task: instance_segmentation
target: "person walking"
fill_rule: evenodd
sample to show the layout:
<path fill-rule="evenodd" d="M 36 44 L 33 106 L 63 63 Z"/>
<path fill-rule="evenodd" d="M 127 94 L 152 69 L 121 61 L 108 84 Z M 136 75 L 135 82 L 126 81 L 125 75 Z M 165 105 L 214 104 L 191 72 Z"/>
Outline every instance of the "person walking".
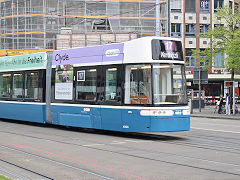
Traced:
<path fill-rule="evenodd" d="M 225 104 L 226 111 L 226 115 L 230 115 L 231 113 L 230 106 L 231 102 L 230 101 L 230 97 L 228 93 L 226 93 L 226 106 Z"/>
<path fill-rule="evenodd" d="M 218 114 L 221 114 L 223 102 L 223 98 L 221 94 L 218 106 Z"/>

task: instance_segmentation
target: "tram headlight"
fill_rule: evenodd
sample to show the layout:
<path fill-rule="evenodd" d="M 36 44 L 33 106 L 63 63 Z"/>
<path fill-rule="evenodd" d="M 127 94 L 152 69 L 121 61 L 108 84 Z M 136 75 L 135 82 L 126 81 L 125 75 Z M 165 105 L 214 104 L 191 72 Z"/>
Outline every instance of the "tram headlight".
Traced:
<path fill-rule="evenodd" d="M 172 110 L 141 110 L 140 113 L 141 116 L 172 116 L 174 115 L 174 111 Z"/>
<path fill-rule="evenodd" d="M 190 115 L 190 111 L 191 110 L 187 109 L 182 111 L 183 113 L 183 115 Z"/>

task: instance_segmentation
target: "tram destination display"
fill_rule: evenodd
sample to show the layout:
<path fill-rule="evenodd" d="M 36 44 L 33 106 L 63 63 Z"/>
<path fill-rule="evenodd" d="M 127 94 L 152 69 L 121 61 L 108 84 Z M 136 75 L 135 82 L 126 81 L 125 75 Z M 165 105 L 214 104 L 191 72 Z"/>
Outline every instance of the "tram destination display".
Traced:
<path fill-rule="evenodd" d="M 182 46 L 180 41 L 164 40 L 158 40 L 154 39 L 153 41 L 152 39 L 152 59 L 155 60 L 183 60 L 182 47 Z"/>

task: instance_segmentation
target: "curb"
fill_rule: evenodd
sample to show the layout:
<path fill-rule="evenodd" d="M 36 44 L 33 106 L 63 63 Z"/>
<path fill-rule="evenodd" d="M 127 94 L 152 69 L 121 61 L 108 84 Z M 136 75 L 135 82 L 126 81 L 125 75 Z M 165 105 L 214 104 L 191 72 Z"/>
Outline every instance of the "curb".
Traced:
<path fill-rule="evenodd" d="M 228 117 L 228 116 L 223 117 L 209 116 L 202 116 L 194 115 L 190 115 L 190 117 L 196 117 L 201 118 L 205 118 L 218 119 L 223 119 L 227 120 L 225 119 L 235 120 L 240 120 L 240 116 L 239 119 L 236 117 L 237 118 L 232 117 Z"/>

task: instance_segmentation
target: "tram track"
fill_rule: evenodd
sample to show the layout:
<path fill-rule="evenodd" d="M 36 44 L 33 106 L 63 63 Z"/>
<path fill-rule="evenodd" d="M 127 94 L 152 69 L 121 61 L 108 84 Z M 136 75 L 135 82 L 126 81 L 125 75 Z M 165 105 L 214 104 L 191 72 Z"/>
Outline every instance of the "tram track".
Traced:
<path fill-rule="evenodd" d="M 108 136 L 108 134 L 112 136 L 112 135 L 116 134 L 116 136 L 129 137 L 140 139 L 153 140 L 158 140 L 171 142 L 172 144 L 176 142 L 178 145 L 182 145 L 187 144 L 189 147 L 189 145 L 193 145 L 193 147 L 196 147 L 196 143 L 200 149 L 201 148 L 208 147 L 205 149 L 209 149 L 209 146 L 214 147 L 216 148 L 212 150 L 220 150 L 221 152 L 221 149 L 215 149 L 218 148 L 225 148 L 233 150 L 233 149 L 240 152 L 240 143 L 235 142 L 240 140 L 240 139 L 236 138 L 221 137 L 212 135 L 205 134 L 196 134 L 196 133 L 189 135 L 184 135 L 180 134 L 176 135 L 167 135 L 169 134 L 163 135 L 158 135 L 146 133 L 130 133 L 112 132 L 100 130 L 101 131 L 95 130 L 95 133 L 98 134 L 106 133 Z M 52 134 L 35 131 L 28 131 L 28 132 L 36 134 L 36 133 L 40 134 L 44 134 L 50 136 L 56 136 L 56 134 Z M 53 126 L 53 128 L 63 129 L 64 130 L 68 130 L 68 128 L 57 126 Z M 79 131 L 79 129 L 80 128 L 76 128 L 72 127 L 69 129 L 72 131 Z M 68 139 L 70 139 L 68 138 L 75 139 L 74 138 L 66 136 L 60 135 L 57 136 Z M 208 140 L 206 141 L 214 142 L 214 144 L 215 145 L 204 142 L 200 142 L 204 140 Z M 189 140 L 189 138 L 193 138 L 198 141 L 197 142 L 193 142 Z M 82 129 L 80 129 L 80 131 L 85 132 L 89 132 Z M 230 152 L 234 153 L 236 152 L 228 151 L 224 150 L 223 152 Z M 228 139 L 230 141 L 222 140 L 224 139 Z M 94 142 L 92 143 L 100 143 L 98 142 L 92 141 Z M 9 128 L 13 130 L 15 129 L 13 128 Z M 203 144 L 200 147 L 199 144 Z M 237 151 L 236 154 L 240 154 Z M 225 144 L 221 145 L 223 144 L 221 143 L 227 143 Z M 52 128 L 52 125 L 49 126 Z M 228 146 L 225 145 L 228 144 Z"/>
<path fill-rule="evenodd" d="M 9 150 L 24 154 L 30 156 L 47 161 L 51 162 L 52 163 L 67 167 L 85 173 L 104 179 L 111 180 L 116 180 L 113 178 L 111 178 L 107 176 L 91 171 L 81 168 L 71 165 L 58 161 L 48 158 L 32 153 L 15 148 L 3 145 L 0 145 L 0 148 Z M 0 161 L 4 162 L 11 165 L 29 172 L 40 176 L 41 177 L 47 179 L 52 180 L 55 178 L 51 178 L 34 171 L 31 170 L 12 163 L 5 160 L 0 159 Z"/>
<path fill-rule="evenodd" d="M 238 143 L 221 140 L 216 139 L 212 138 L 211 139 L 203 137 L 205 136 L 203 135 L 196 136 L 192 135 L 181 135 L 177 136 L 187 140 L 183 141 L 169 141 L 168 143 L 179 145 L 185 145 L 190 147 L 194 147 L 203 149 L 214 150 L 236 154 L 240 154 L 240 146 Z"/>
<path fill-rule="evenodd" d="M 81 147 L 88 148 L 100 151 L 105 151 L 105 152 L 117 154 L 136 158 L 147 160 L 164 163 L 176 165 L 180 166 L 209 171 L 227 174 L 231 175 L 240 176 L 240 174 L 231 172 L 218 170 L 210 168 L 199 167 L 181 163 L 167 161 L 156 159 L 141 156 L 137 156 L 129 153 L 118 152 L 95 147 L 85 146 L 79 144 L 67 142 L 59 140 L 48 139 L 46 138 L 42 138 L 16 133 L 12 133 L 12 134 L 24 136 L 31 138 L 34 138 L 40 140 L 51 141 L 63 144 L 67 144 Z M 240 167 L 240 164 L 235 164 L 223 162 L 215 161 L 213 160 L 194 157 L 181 155 L 172 153 L 169 153 L 158 151 L 149 150 L 140 148 L 136 148 L 119 144 L 115 144 L 103 143 L 102 142 L 83 139 L 78 138 L 74 138 L 66 136 L 58 135 L 46 134 L 49 135 L 59 137 L 70 140 L 81 140 L 90 143 L 101 143 L 104 145 L 113 146 L 123 148 L 130 150 L 135 150 L 146 153 L 161 155 L 172 157 L 176 157 L 191 160 L 197 161 L 214 164 L 229 166 L 234 167 Z M 179 145 L 180 142 L 171 142 L 173 141 L 168 142 L 168 137 L 169 139 L 175 141 L 173 137 L 169 136 L 160 136 L 160 139 L 163 139 L 163 142 L 173 144 Z M 138 138 L 143 135 L 138 133 L 136 134 L 130 134 L 130 138 L 135 136 Z M 9 133 L 11 132 L 1 131 L 0 132 Z M 184 143 L 180 145 L 186 145 L 188 145 Z M 151 137 L 146 138 L 151 140 Z M 155 139 L 157 139 L 156 136 Z"/>
<path fill-rule="evenodd" d="M 215 150 L 223 152 L 236 154 L 240 154 L 240 148 L 230 147 L 229 147 L 225 145 L 216 145 L 216 141 L 215 140 L 215 144 L 209 144 L 205 143 L 193 142 L 187 139 L 187 137 L 189 137 L 198 139 L 200 139 L 194 136 L 182 136 L 181 138 L 185 140 L 183 141 L 179 141 L 180 138 L 178 137 L 175 141 L 173 136 L 163 135 L 155 135 L 140 133 L 132 133 L 127 135 L 129 135 L 129 136 L 134 138 L 134 137 L 146 139 L 146 135 L 147 135 L 149 140 L 161 140 L 165 143 L 185 146 L 197 148 L 209 150 Z M 64 138 L 68 140 L 70 139 L 75 140 L 82 140 L 88 143 L 100 144 L 113 146 L 113 144 L 109 144 L 91 140 L 85 140 L 77 138 L 68 137 L 68 136 L 59 135 L 53 134 L 55 135 L 49 134 L 44 134 L 46 135 L 55 136 Z M 22 134 L 21 133 L 22 136 L 45 140 L 49 141 L 49 140 L 57 142 L 59 142 L 54 140 L 49 139 L 45 139 L 39 138 L 35 136 L 30 136 Z M 1 131 L 0 132 L 10 133 L 11 132 Z M 37 132 L 30 131 L 28 132 L 35 133 Z M 233 145 L 236 145 L 234 142 Z M 14 134 L 16 133 L 12 133 L 10 134 Z M 19 135 L 21 134 L 17 134 L 15 135 Z M 43 134 L 42 131 L 41 134 Z"/>
<path fill-rule="evenodd" d="M 112 133 L 108 135 L 113 135 L 113 133 L 116 133 L 117 135 L 125 137 L 128 136 L 133 138 L 151 140 L 160 140 L 166 143 L 166 142 L 169 143 L 179 145 L 185 145 L 189 147 L 202 148 L 200 149 L 217 150 L 223 152 L 231 153 L 236 154 L 240 154 L 240 144 L 235 142 L 231 141 L 236 138 L 228 138 L 229 140 L 230 141 L 222 140 L 223 138 L 220 137 L 220 141 L 218 136 L 212 136 L 212 138 L 206 137 L 205 138 L 206 134 L 188 135 L 178 135 L 177 137 L 170 135 L 172 136 L 166 135 L 158 135 L 146 133 L 126 133 L 110 132 Z M 57 137 L 60 137 L 68 139 L 67 140 L 71 139 L 76 140 L 76 138 L 61 135 L 57 135 Z M 90 140 L 84 141 L 97 144 L 101 144 L 101 142 L 94 141 Z M 37 133 L 42 134 L 43 134 L 43 132 L 31 131 L 27 131 L 35 134 Z M 199 142 L 202 141 L 207 140 L 211 142 L 214 142 L 214 144 L 203 142 Z M 100 131 L 100 135 L 102 133 L 110 133 L 107 131 Z M 56 134 L 53 135 L 48 133 L 46 134 L 45 132 L 45 135 L 52 136 L 56 136 Z M 193 138 L 198 141 L 195 141 L 189 140 L 189 138 Z M 65 130 L 67 129 L 63 127 L 62 127 L 59 128 Z M 72 131 L 76 130 L 76 128 L 71 128 Z M 227 147 L 226 144 L 221 144 L 223 143 L 228 143 Z M 82 140 L 84 139 L 80 139 L 78 140 Z M 98 134 L 99 132 L 95 133 Z M 36 138 L 35 136 L 32 137 Z M 239 146 L 235 146 L 238 145 L 239 144 Z M 78 128 L 77 131 L 79 130 Z M 237 138 L 236 141 L 238 140 Z"/>
<path fill-rule="evenodd" d="M 176 144 L 183 145 L 189 145 L 193 147 L 203 148 L 206 149 L 213 150 L 217 150 L 223 152 L 227 152 L 236 154 L 240 154 L 240 143 L 237 143 L 240 139 L 236 138 L 221 137 L 212 135 L 200 134 L 196 134 L 192 133 L 191 135 L 179 135 L 178 137 L 184 138 L 186 139 L 190 139 L 183 142 L 175 142 Z M 223 140 L 223 139 L 227 139 L 228 140 Z"/>
<path fill-rule="evenodd" d="M 138 158 L 146 160 L 149 160 L 162 163 L 180 166 L 190 168 L 208 171 L 225 174 L 231 175 L 238 176 L 240 177 L 240 174 L 226 171 L 219 170 L 208 168 L 201 167 L 185 164 L 181 163 L 173 162 L 162 160 L 158 160 L 156 159 L 139 156 L 126 153 L 117 152 L 111 151 L 106 151 L 108 152 L 109 152 L 121 155 L 126 155 L 131 157 Z M 100 175 L 89 171 L 88 170 L 84 170 L 80 168 L 69 165 L 68 165 L 64 163 L 47 158 L 31 153 L 21 150 L 16 149 L 11 147 L 0 145 L 0 148 L 4 148 L 12 150 L 26 154 L 43 159 L 49 161 L 57 163 L 55 164 L 60 164 L 64 166 L 69 167 L 91 174 L 93 174 L 102 178 L 107 179 L 113 180 L 113 178 L 108 178 L 110 177 Z M 185 156 L 182 157 L 193 160 L 203 160 L 206 162 L 215 163 L 223 165 L 233 166 L 236 167 L 240 167 L 240 165 L 234 164 L 225 163 L 209 160 L 197 158 L 192 158 Z M 177 156 L 179 155 L 167 153 L 170 156 Z M 92 149 L 99 150 L 104 151 L 102 150 L 104 149 L 94 148 L 90 148 Z M 157 152 L 160 153 L 161 155 L 161 152 Z M 166 155 L 166 153 L 163 154 Z M 104 150 L 105 151 L 107 150 Z"/>
<path fill-rule="evenodd" d="M 53 178 L 47 176 L 39 173 L 35 171 L 29 169 L 13 163 L 2 159 L 0 159 L 0 162 L 21 170 L 25 171 L 29 173 L 38 176 L 35 178 L 39 178 L 49 180 L 53 180 Z M 15 178 L 16 178 L 24 180 L 29 180 L 32 178 L 29 178 L 21 174 L 16 172 L 17 171 L 12 171 L 8 169 L 0 167 L 0 172 L 2 172 L 14 177 Z"/>
<path fill-rule="evenodd" d="M 191 134 L 185 135 L 182 137 L 195 137 L 199 138 L 200 137 L 206 139 L 212 140 L 216 140 L 228 143 L 233 143 L 232 141 L 234 140 L 236 141 L 240 141 L 240 138 L 227 137 L 212 135 L 214 134 L 209 133 L 205 134 L 207 133 L 196 133 L 195 129 L 194 132 L 192 129 Z M 233 144 L 237 144 L 240 145 L 240 143 L 236 143 L 236 142 Z M 225 140 L 222 139 L 224 138 Z"/>

